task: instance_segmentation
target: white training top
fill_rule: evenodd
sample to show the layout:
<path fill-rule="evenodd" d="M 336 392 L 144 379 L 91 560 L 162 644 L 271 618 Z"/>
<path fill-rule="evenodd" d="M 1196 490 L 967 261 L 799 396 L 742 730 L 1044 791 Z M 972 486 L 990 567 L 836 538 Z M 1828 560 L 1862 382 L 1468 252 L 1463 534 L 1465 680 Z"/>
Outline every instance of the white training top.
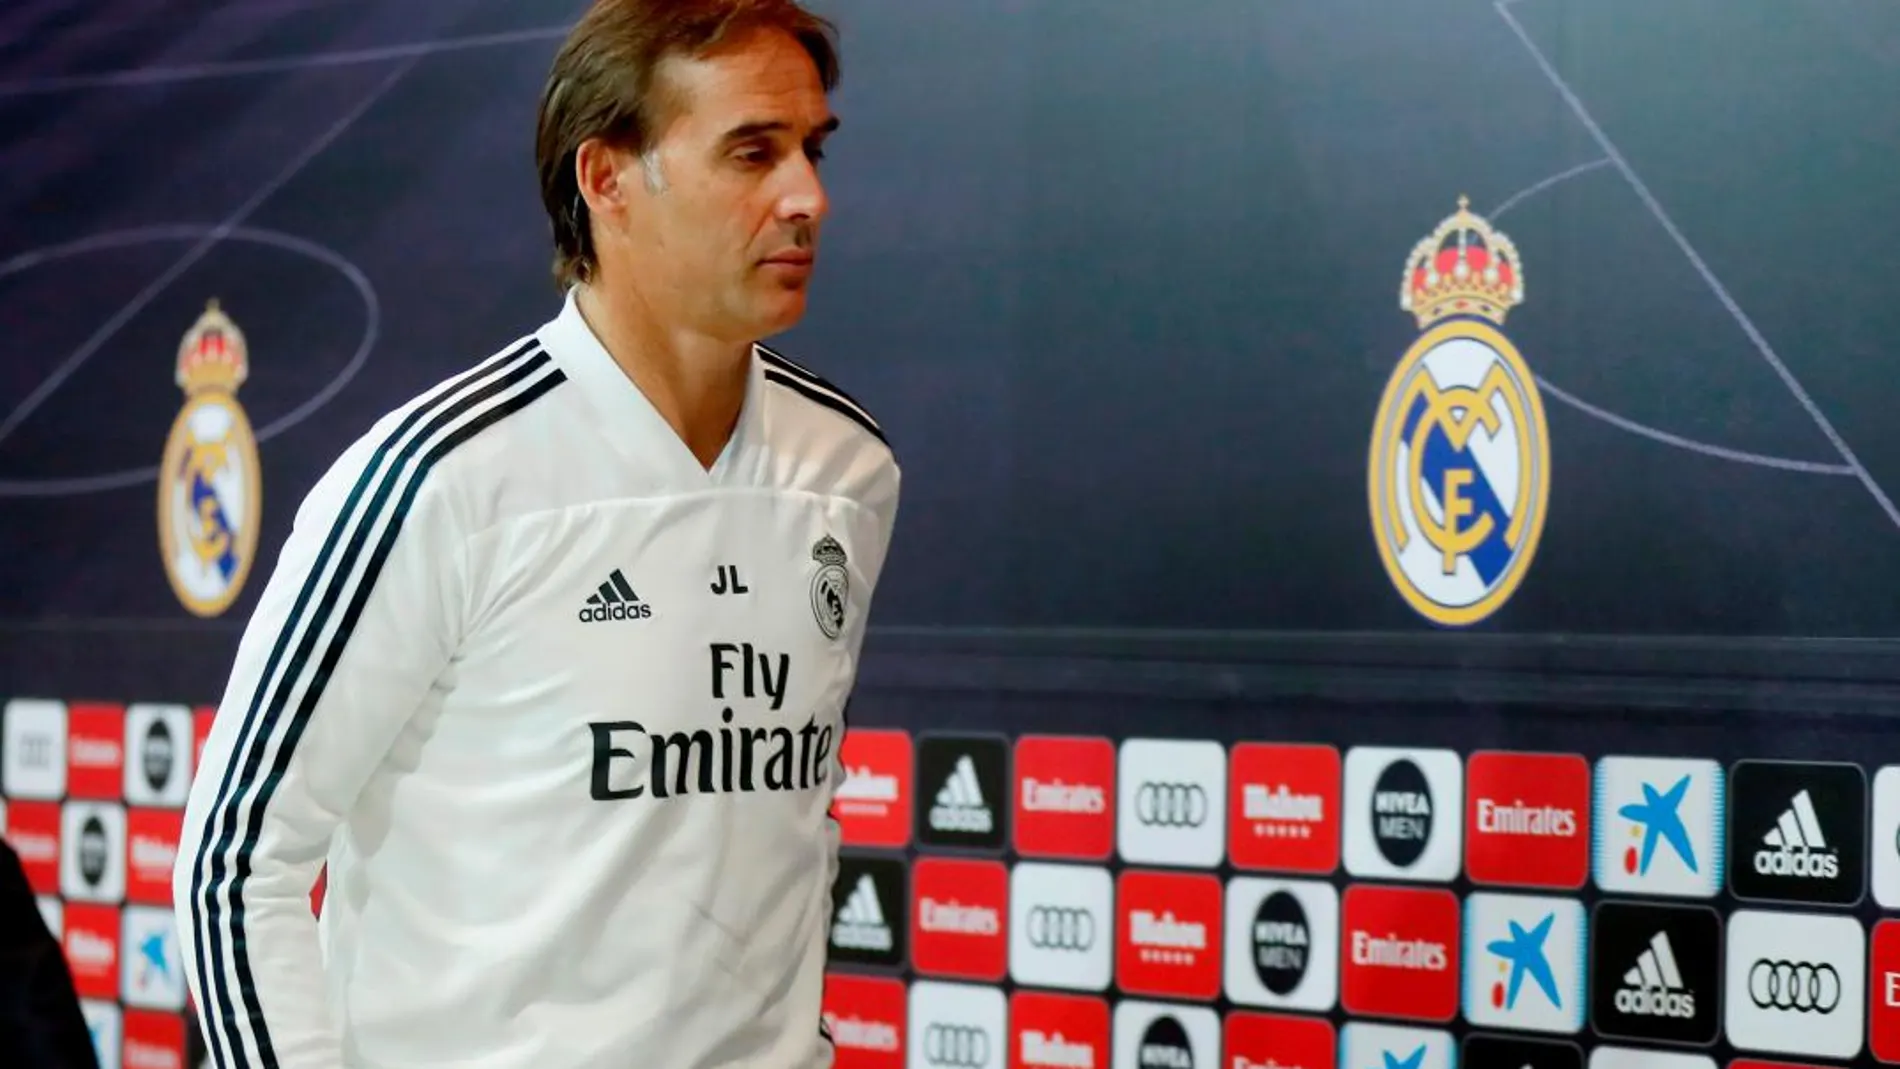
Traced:
<path fill-rule="evenodd" d="M 708 472 L 592 335 L 570 295 L 562 312 L 533 335 L 389 414 L 347 450 L 307 497 L 247 630 L 189 797 L 174 884 L 185 967 L 214 1065 L 223 1069 L 658 1069 L 823 1067 L 833 1060 L 820 1009 L 837 833 L 827 810 L 843 774 L 839 746 L 874 588 L 885 560 L 899 498 L 900 471 L 874 420 L 839 389 L 759 346 L 735 436 Z M 320 923 L 311 916 L 310 889 L 327 860 L 327 898 Z"/>

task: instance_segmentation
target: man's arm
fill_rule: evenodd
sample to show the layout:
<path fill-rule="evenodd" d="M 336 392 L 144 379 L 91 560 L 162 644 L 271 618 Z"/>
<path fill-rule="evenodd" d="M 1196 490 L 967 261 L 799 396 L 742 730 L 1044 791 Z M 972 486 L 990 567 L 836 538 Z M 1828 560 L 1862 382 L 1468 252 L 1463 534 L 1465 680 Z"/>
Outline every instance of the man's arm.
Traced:
<path fill-rule="evenodd" d="M 415 425 L 389 424 L 352 446 L 306 498 L 245 633 L 189 795 L 173 883 L 183 963 L 211 1057 L 217 1069 L 340 1069 L 342 1041 L 330 1016 L 311 892 L 336 828 L 452 656 L 463 617 L 463 539 L 431 468 L 427 420 Z"/>

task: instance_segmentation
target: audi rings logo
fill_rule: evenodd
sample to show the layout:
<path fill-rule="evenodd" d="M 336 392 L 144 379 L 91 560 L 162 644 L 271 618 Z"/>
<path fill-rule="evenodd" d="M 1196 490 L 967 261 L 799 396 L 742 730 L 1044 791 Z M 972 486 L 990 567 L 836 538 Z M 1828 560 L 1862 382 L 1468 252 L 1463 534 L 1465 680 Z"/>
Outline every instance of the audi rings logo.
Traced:
<path fill-rule="evenodd" d="M 1748 990 L 1752 1001 L 1760 1008 L 1827 1014 L 1833 1012 L 1839 1004 L 1842 984 L 1833 965 L 1779 960 L 1759 960 L 1750 968 Z"/>
<path fill-rule="evenodd" d="M 1087 909 L 1051 906 L 1034 906 L 1029 912 L 1027 919 L 1028 940 L 1031 946 L 1041 949 L 1076 951 L 1084 951 L 1092 949 L 1096 927 L 1095 918 Z"/>
<path fill-rule="evenodd" d="M 990 1053 L 990 1038 L 986 1030 L 973 1026 L 933 1023 L 926 1027 L 924 1039 L 926 1060 L 929 1065 L 947 1067 L 954 1069 L 976 1069 L 989 1063 Z"/>
<path fill-rule="evenodd" d="M 1138 789 L 1136 801 L 1137 819 L 1144 825 L 1167 827 L 1200 827 L 1209 816 L 1209 802 L 1206 790 L 1198 784 L 1144 782 Z"/>

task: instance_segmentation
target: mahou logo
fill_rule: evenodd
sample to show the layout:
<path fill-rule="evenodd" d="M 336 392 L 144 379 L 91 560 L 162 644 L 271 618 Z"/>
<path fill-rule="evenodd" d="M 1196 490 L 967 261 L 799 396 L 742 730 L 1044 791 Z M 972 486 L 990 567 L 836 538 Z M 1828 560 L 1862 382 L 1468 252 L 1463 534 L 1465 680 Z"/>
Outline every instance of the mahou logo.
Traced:
<path fill-rule="evenodd" d="M 1330 746 L 1245 743 L 1236 746 L 1232 752 L 1229 797 L 1230 856 L 1237 868 L 1310 873 L 1330 873 L 1339 865 L 1341 760 L 1338 750 Z"/>
<path fill-rule="evenodd" d="M 1015 834 L 1017 851 L 1025 856 L 1100 860 L 1109 857 L 1115 842 L 1114 781 L 1117 756 L 1113 744 L 1105 738 L 1073 738 L 1030 736 L 1018 740 L 1015 750 Z"/>
<path fill-rule="evenodd" d="M 1106 1069 L 1109 1065 L 1110 1016 L 1107 1003 L 1097 998 L 1018 991 L 1010 999 L 1009 1020 L 1012 1040 L 1008 1064 L 1011 1069 Z"/>
<path fill-rule="evenodd" d="M 119 997 L 120 979 L 119 961 L 120 923 L 119 910 L 109 906 L 86 904 L 68 904 L 64 911 L 64 946 L 77 992 L 81 998 L 115 1000 Z"/>
<path fill-rule="evenodd" d="M 179 810 L 132 809 L 127 812 L 127 898 L 130 902 L 169 907 L 174 900 L 171 883 L 179 846 L 183 815 Z"/>
<path fill-rule="evenodd" d="M 1351 1014 L 1446 1022 L 1456 1014 L 1459 1004 L 1460 906 L 1452 892 L 1355 885 L 1345 891 L 1342 906 L 1342 1003 Z"/>
<path fill-rule="evenodd" d="M 923 857 L 913 866 L 912 959 L 918 971 L 937 975 L 995 981 L 1003 979 L 1007 969 L 1008 871 L 1000 862 Z"/>
<path fill-rule="evenodd" d="M 1573 889 L 1583 886 L 1589 871 L 1589 816 L 1591 788 L 1588 764 L 1581 756 L 1482 752 L 1471 755 L 1466 770 L 1466 869 L 1473 882 L 1496 885 Z"/>
<path fill-rule="evenodd" d="M 1124 992 L 1169 997 L 1212 999 L 1219 994 L 1221 978 L 1220 954 L 1222 905 L 1221 886 L 1214 876 L 1131 871 L 1122 872 L 1117 889 L 1117 984 Z"/>
<path fill-rule="evenodd" d="M 911 838 L 912 792 L 912 748 L 909 734 L 900 730 L 853 729 L 845 734 L 840 756 L 846 775 L 835 794 L 831 813 L 839 822 L 844 845 L 895 849 L 907 846 Z"/>
<path fill-rule="evenodd" d="M 904 1065 L 905 1055 L 907 997 L 904 986 L 899 980 L 835 974 L 828 974 L 823 997 L 823 1023 L 834 1049 L 834 1069 L 898 1069 Z"/>

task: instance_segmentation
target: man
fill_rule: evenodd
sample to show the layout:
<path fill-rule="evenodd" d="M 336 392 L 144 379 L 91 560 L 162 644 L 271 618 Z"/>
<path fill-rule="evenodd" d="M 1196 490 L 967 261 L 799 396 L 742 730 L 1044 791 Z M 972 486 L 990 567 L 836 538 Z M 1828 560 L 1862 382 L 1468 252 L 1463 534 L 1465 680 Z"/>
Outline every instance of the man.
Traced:
<path fill-rule="evenodd" d="M 11 1069 L 98 1069 L 97 1053 L 60 943 L 46 924 L 18 854 L 0 838 L 0 1050 L 7 1054 L 0 1062 Z"/>
<path fill-rule="evenodd" d="M 347 450 L 306 499 L 245 634 L 186 809 L 175 886 L 188 975 L 214 1066 L 298 1069 L 680 1069 L 830 1065 L 820 1006 L 837 838 L 827 810 L 843 772 L 838 752 L 873 590 L 883 567 L 899 498 L 899 471 L 876 423 L 846 394 L 755 342 L 800 320 L 827 201 L 816 170 L 838 68 L 829 26 L 788 0 L 598 0 L 558 54 L 542 100 L 536 154 L 567 301 L 556 318 L 465 374 L 401 406 Z M 314 876 L 328 862 L 321 921 L 308 903 Z"/>

